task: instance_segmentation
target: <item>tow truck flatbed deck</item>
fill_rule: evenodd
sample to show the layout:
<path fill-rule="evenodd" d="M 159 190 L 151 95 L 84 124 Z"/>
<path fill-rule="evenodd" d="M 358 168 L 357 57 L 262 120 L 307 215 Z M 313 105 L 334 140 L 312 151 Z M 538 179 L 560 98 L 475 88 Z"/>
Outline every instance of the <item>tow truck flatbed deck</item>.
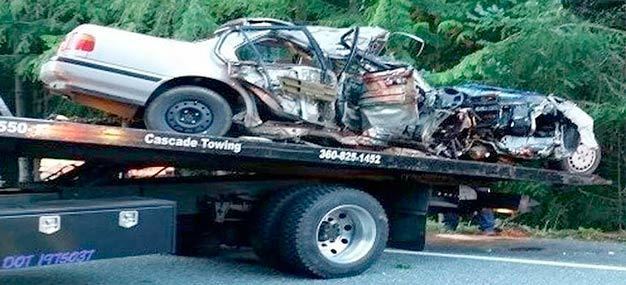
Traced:
<path fill-rule="evenodd" d="M 396 177 L 406 175 L 439 179 L 468 179 L 484 181 L 509 180 L 538 182 L 563 185 L 605 185 L 611 182 L 595 175 L 579 175 L 560 171 L 503 164 L 449 159 L 432 156 L 411 156 L 353 149 L 322 147 L 290 143 L 268 142 L 259 140 L 178 134 L 137 129 L 5 116 L 0 116 L 0 152 L 10 153 L 17 156 L 57 158 L 107 162 L 128 165 L 166 165 L 199 166 L 205 169 L 263 172 L 275 174 L 279 173 L 324 176 L 357 175 L 361 177 Z"/>

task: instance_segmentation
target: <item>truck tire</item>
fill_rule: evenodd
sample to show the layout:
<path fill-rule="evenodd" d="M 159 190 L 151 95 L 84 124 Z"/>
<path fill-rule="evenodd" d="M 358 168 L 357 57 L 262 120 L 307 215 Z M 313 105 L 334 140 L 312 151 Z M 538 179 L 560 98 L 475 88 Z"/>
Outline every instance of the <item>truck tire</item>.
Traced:
<path fill-rule="evenodd" d="M 201 134 L 221 136 L 227 133 L 231 127 L 233 114 L 230 106 L 226 100 L 216 92 L 206 88 L 195 86 L 179 86 L 168 90 L 156 97 L 147 107 L 144 114 L 144 121 L 148 129 L 153 130 L 174 132 L 192 134 Z"/>
<path fill-rule="evenodd" d="M 279 251 L 279 234 L 281 223 L 281 217 L 285 215 L 285 209 L 294 202 L 295 199 L 308 189 L 305 188 L 290 188 L 273 193 L 264 199 L 260 200 L 258 205 L 252 213 L 252 224 L 250 228 L 250 242 L 254 252 L 259 258 L 263 262 L 271 266 L 279 268 L 281 267 Z"/>
<path fill-rule="evenodd" d="M 320 278 L 334 278 L 358 275 L 369 268 L 381 255 L 386 245 L 389 233 L 388 220 L 383 208 L 375 198 L 365 192 L 341 186 L 319 186 L 314 190 L 310 190 L 300 196 L 286 209 L 283 222 L 281 226 L 280 245 L 280 252 L 281 262 L 289 269 L 294 272 Z"/>

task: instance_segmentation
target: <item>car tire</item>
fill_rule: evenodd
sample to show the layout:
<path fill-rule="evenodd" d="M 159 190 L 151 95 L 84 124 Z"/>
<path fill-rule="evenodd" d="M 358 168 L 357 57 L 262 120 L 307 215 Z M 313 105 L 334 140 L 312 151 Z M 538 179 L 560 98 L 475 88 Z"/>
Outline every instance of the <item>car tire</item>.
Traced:
<path fill-rule="evenodd" d="M 300 196 L 286 209 L 283 222 L 281 226 L 280 245 L 279 249 L 281 261 L 290 271 L 318 278 L 338 278 L 358 275 L 368 269 L 381 255 L 386 245 L 389 233 L 388 220 L 384 210 L 377 200 L 367 193 L 354 189 L 338 186 L 317 186 Z"/>
<path fill-rule="evenodd" d="M 561 169 L 570 173 L 588 175 L 593 174 L 598 167 L 600 163 L 601 159 L 601 152 L 600 148 L 593 149 L 581 150 L 581 145 L 572 155 L 561 160 L 560 161 L 560 167 Z"/>
<path fill-rule="evenodd" d="M 257 206 L 252 212 L 252 217 L 253 221 L 250 230 L 250 242 L 254 252 L 263 263 L 279 268 L 282 266 L 280 261 L 279 248 L 279 233 L 281 225 L 281 219 L 285 214 L 285 209 L 295 201 L 300 195 L 306 191 L 306 188 L 290 188 L 273 193 L 261 200 Z"/>
<path fill-rule="evenodd" d="M 192 134 L 202 134 L 220 136 L 224 135 L 229 131 L 232 124 L 232 109 L 226 100 L 216 92 L 206 88 L 195 86 L 180 86 L 167 90 L 155 98 L 147 107 L 144 114 L 144 121 L 148 129 L 153 130 L 174 132 Z"/>

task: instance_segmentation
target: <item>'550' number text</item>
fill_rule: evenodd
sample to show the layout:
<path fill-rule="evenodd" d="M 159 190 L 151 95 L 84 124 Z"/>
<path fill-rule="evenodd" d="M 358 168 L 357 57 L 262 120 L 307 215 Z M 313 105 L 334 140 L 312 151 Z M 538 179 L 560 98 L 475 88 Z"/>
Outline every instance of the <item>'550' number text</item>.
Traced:
<path fill-rule="evenodd" d="M 4 121 L 0 120 L 0 133 L 14 133 L 23 134 L 27 133 L 28 129 L 28 125 L 25 123 L 12 122 L 8 121 Z"/>

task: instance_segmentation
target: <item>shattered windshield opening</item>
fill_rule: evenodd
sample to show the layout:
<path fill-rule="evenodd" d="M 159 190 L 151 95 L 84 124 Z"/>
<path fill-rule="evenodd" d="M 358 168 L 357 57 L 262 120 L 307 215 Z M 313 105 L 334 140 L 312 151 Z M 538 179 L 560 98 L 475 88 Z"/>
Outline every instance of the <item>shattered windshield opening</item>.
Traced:
<path fill-rule="evenodd" d="M 425 45 L 423 40 L 417 36 L 401 32 L 394 32 L 389 35 L 388 40 L 381 49 L 379 55 L 381 59 L 390 63 L 399 64 L 408 64 L 414 66 L 417 64 L 416 60 L 423 50 Z"/>
<path fill-rule="evenodd" d="M 324 74 L 328 67 L 327 61 L 314 39 L 305 27 L 291 26 L 270 26 L 266 27 L 243 27 L 235 31 L 241 34 L 242 40 L 239 47 L 235 53 L 238 61 L 254 61 L 260 64 L 279 64 L 302 65 L 309 66 L 322 69 Z"/>
<path fill-rule="evenodd" d="M 303 65 L 316 67 L 320 68 L 318 61 L 310 51 L 302 48 L 295 44 L 287 40 L 280 38 L 267 37 L 256 41 L 253 44 L 249 43 L 236 50 L 236 54 L 239 60 L 244 61 L 254 61 L 259 60 L 267 64 L 284 64 Z M 258 55 L 256 54 L 252 44 L 254 45 L 259 53 Z"/>

